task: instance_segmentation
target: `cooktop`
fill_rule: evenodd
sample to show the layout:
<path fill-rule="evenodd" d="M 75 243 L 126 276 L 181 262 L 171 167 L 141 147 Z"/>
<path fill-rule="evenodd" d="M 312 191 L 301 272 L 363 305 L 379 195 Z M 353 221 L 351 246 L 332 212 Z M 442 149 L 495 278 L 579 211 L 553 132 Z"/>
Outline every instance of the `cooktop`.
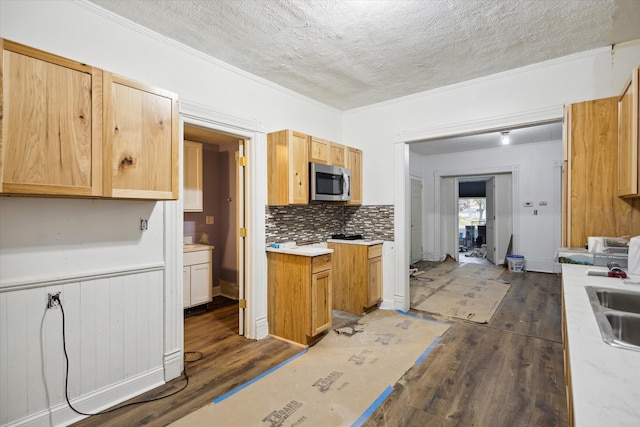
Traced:
<path fill-rule="evenodd" d="M 339 240 L 362 240 L 364 235 L 360 234 L 346 235 L 344 234 L 335 234 L 331 236 L 332 239 Z"/>

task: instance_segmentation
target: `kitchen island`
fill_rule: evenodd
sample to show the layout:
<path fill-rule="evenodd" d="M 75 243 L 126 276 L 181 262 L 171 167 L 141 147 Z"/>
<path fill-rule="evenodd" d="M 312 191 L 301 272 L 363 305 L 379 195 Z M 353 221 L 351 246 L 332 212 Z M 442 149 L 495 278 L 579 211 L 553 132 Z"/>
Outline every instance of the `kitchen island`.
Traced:
<path fill-rule="evenodd" d="M 606 271 L 607 267 L 600 267 L 562 264 L 563 284 L 563 335 L 565 347 L 565 372 L 569 402 L 569 416 L 575 426 L 640 426 L 640 351 L 636 351 L 612 346 L 604 342 L 586 290 L 586 286 L 632 291 L 640 293 L 640 284 L 626 284 L 624 279 L 594 276 L 587 276 L 587 270 L 599 270 Z M 636 275 L 625 279 L 627 283 L 640 283 L 640 276 Z"/>

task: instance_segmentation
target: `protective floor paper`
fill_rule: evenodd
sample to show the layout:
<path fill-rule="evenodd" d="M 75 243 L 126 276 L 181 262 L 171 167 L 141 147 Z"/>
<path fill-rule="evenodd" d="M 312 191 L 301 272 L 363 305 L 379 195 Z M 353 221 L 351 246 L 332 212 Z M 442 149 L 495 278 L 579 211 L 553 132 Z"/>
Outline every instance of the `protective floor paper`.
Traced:
<path fill-rule="evenodd" d="M 322 340 L 303 354 L 249 385 L 198 410 L 173 424 L 179 426 L 349 426 L 368 415 L 368 408 L 379 405 L 391 388 L 412 365 L 422 360 L 448 328 L 448 324 L 419 318 L 387 310 L 377 310 L 362 317 L 351 333 L 330 331 Z"/>
<path fill-rule="evenodd" d="M 425 271 L 425 274 L 418 276 L 411 281 L 411 308 L 450 317 L 472 321 L 478 323 L 487 323 L 495 312 L 511 285 L 498 279 L 504 271 L 501 267 L 468 263 L 452 270 L 448 266 L 442 269 L 434 268 Z"/>

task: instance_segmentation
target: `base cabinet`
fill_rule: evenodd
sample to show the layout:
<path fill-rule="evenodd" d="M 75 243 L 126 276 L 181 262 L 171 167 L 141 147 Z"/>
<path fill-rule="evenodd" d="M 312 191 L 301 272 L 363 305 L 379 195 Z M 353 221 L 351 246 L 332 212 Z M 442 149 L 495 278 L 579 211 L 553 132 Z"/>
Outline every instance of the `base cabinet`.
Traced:
<path fill-rule="evenodd" d="M 268 252 L 268 311 L 269 333 L 288 340 L 305 345 L 311 345 L 319 339 L 322 333 L 331 328 L 332 292 L 332 254 L 325 254 L 311 257 L 272 252 Z"/>
<path fill-rule="evenodd" d="M 378 303 L 382 300 L 382 243 L 369 246 L 360 244 L 340 243 L 329 242 L 328 247 L 334 250 L 334 257 L 333 270 L 334 274 L 333 291 L 333 308 L 339 310 L 357 314 L 362 314 L 377 307 Z"/>
<path fill-rule="evenodd" d="M 183 272 L 183 307 L 187 308 L 211 302 L 212 298 L 212 248 L 205 249 L 191 252 L 185 252 L 183 255 L 184 259 Z"/>

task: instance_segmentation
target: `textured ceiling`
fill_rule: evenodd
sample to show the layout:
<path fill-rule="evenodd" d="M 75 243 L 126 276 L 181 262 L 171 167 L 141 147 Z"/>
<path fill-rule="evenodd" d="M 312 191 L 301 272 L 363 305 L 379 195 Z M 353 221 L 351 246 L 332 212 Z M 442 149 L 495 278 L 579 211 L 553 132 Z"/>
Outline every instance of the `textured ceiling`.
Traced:
<path fill-rule="evenodd" d="M 640 38 L 640 0 L 373 0 L 367 1 L 341 0 L 91 0 L 96 4 L 121 16 L 234 66 L 341 110 L 345 110 L 391 99 L 579 52 Z"/>

